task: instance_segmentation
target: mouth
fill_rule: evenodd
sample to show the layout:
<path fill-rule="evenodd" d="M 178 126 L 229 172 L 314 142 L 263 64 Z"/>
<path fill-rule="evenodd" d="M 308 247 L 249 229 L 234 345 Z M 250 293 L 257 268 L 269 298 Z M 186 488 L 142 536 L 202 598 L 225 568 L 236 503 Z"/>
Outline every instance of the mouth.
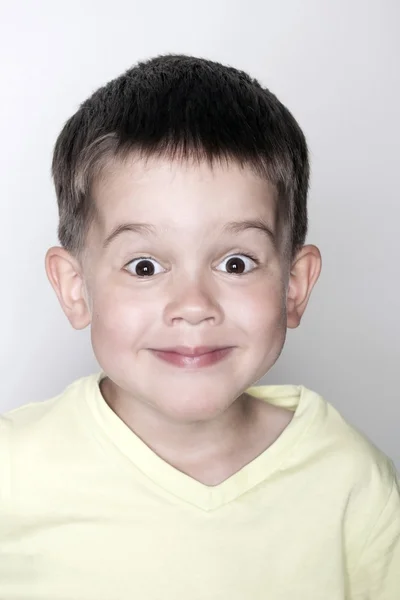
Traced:
<path fill-rule="evenodd" d="M 195 357 L 203 355 L 212 352 L 228 348 L 229 347 L 223 346 L 200 346 L 196 347 L 182 346 L 176 346 L 174 347 L 170 347 L 155 349 L 155 351 L 174 353 L 184 356 Z"/>
<path fill-rule="evenodd" d="M 199 368 L 213 365 L 222 360 L 230 354 L 234 347 L 210 346 L 191 347 L 179 346 L 159 349 L 151 349 L 151 351 L 155 356 L 163 361 L 182 368 Z"/>

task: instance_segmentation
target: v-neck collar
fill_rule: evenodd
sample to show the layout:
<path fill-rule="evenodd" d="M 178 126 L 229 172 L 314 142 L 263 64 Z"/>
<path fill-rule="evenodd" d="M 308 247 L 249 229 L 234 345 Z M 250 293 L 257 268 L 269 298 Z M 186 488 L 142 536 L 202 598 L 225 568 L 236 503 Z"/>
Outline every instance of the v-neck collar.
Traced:
<path fill-rule="evenodd" d="M 246 393 L 271 403 L 294 411 L 294 416 L 288 425 L 273 444 L 254 459 L 224 481 L 214 486 L 205 485 L 174 467 L 160 457 L 135 434 L 109 406 L 101 394 L 99 383 L 106 375 L 101 372 L 85 378 L 86 389 L 84 394 L 90 410 L 96 421 L 108 439 L 123 454 L 145 475 L 170 494 L 205 511 L 211 511 L 219 508 L 238 498 L 259 484 L 280 467 L 299 437 L 301 436 L 318 411 L 319 403 L 310 401 L 321 398 L 303 386 L 287 385 L 269 385 L 253 386 L 247 389 Z"/>

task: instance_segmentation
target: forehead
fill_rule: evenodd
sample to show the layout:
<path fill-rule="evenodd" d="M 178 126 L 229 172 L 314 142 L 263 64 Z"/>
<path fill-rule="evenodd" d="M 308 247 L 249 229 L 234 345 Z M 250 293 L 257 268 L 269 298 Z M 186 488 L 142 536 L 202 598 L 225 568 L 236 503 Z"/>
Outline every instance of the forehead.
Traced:
<path fill-rule="evenodd" d="M 250 167 L 242 167 L 235 162 L 210 164 L 206 162 L 198 162 L 171 160 L 166 158 L 152 157 L 144 159 L 134 156 L 124 161 L 115 161 L 109 164 L 103 169 L 101 177 L 94 183 L 92 193 L 96 206 L 99 223 L 105 233 L 123 222 L 140 221 L 153 224 L 158 227 L 174 231 L 184 229 L 187 233 L 224 224 L 229 221 L 241 219 L 262 218 L 268 221 L 273 229 L 275 216 L 276 196 L 275 188 L 271 183 L 255 174 Z"/>

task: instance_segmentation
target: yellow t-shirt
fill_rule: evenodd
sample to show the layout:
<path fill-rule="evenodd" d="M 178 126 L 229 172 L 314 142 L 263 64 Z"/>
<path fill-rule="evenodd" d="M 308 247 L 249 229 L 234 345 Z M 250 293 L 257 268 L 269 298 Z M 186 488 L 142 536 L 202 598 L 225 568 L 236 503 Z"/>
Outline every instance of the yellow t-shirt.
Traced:
<path fill-rule="evenodd" d="M 221 484 L 209 488 L 166 463 L 123 423 L 100 396 L 100 374 L 77 380 L 56 398 L 18 408 L 0 418 L 0 600 L 400 600 L 400 494 L 394 468 L 385 456 L 343 420 L 336 410 L 317 394 L 301 386 L 254 386 L 247 391 L 271 403 L 293 409 L 294 417 L 275 444 Z"/>

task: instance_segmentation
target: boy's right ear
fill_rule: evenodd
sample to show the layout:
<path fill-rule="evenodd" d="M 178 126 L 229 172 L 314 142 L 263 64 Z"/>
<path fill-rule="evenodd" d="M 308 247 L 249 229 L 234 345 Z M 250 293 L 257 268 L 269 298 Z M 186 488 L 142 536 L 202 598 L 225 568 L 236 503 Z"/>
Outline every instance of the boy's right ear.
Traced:
<path fill-rule="evenodd" d="M 67 251 L 61 247 L 52 247 L 46 252 L 45 265 L 47 276 L 56 294 L 64 312 L 71 324 L 76 329 L 83 329 L 90 324 L 91 317 L 86 296 L 84 283 L 81 266 L 77 260 Z"/>

